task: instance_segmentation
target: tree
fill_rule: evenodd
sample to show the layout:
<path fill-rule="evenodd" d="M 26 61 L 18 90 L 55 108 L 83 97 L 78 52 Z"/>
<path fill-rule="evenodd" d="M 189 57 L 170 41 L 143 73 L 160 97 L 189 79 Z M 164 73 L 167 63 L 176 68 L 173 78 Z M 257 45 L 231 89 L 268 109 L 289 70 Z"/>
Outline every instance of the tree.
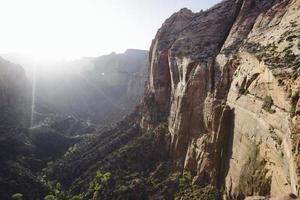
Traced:
<path fill-rule="evenodd" d="M 70 200 L 83 200 L 84 197 L 83 194 L 79 194 L 81 195 L 76 195 L 71 198 Z"/>
<path fill-rule="evenodd" d="M 89 189 L 93 194 L 92 200 L 97 200 L 99 197 L 99 193 L 108 185 L 109 181 L 111 178 L 111 173 L 107 172 L 108 173 L 102 173 L 99 171 L 97 171 L 94 179 L 91 183 Z"/>
<path fill-rule="evenodd" d="M 57 200 L 57 198 L 53 195 L 48 195 L 44 197 L 44 200 Z"/>
<path fill-rule="evenodd" d="M 19 193 L 16 193 L 12 195 L 12 199 L 17 200 L 22 200 L 23 198 L 23 194 Z"/>

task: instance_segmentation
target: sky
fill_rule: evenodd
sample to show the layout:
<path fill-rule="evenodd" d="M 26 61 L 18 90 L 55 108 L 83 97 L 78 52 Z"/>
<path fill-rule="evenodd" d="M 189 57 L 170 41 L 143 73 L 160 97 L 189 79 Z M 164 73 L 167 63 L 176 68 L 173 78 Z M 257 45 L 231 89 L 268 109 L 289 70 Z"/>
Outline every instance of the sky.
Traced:
<path fill-rule="evenodd" d="M 82 57 L 93 57 L 114 52 L 120 53 L 129 48 L 142 49 L 148 50 L 157 30 L 170 15 L 184 7 L 190 8 L 194 12 L 209 8 L 221 0 L 0 0 L 0 54 L 16 53 L 29 56 L 35 59 L 76 59 Z"/>

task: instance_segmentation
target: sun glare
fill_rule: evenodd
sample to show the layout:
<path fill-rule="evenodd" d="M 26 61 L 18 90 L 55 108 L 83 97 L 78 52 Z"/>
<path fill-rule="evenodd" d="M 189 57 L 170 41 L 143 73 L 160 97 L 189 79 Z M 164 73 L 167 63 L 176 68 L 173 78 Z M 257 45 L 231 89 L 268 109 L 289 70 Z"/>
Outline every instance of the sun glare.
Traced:
<path fill-rule="evenodd" d="M 108 3 L 99 4 L 93 1 L 85 0 L 29 0 L 24 1 L 14 0 L 0 0 L 0 17 L 1 31 L 0 35 L 1 49 L 0 53 L 7 52 L 15 52 L 41 60 L 57 58 L 71 59 L 89 55 L 97 56 L 105 53 L 109 53 L 113 50 L 118 51 L 124 51 L 127 44 L 126 39 L 120 40 L 127 37 L 126 32 L 122 32 L 122 37 L 118 34 L 125 29 L 125 24 L 121 23 L 116 26 L 117 21 L 120 21 L 118 15 L 112 12 L 111 5 Z"/>
<path fill-rule="evenodd" d="M 89 56 L 98 56 L 115 52 L 120 53 L 130 48 L 143 49 L 149 49 L 152 40 L 155 36 L 157 30 L 167 17 L 185 6 L 190 7 L 194 7 L 194 12 L 220 0 L 214 0 L 208 3 L 204 0 L 197 1 L 191 0 L 127 0 L 39 0 L 0 0 L 0 24 L 1 28 L 0 35 L 0 54 L 16 53 L 31 57 L 36 60 L 59 59 L 71 59 Z"/>

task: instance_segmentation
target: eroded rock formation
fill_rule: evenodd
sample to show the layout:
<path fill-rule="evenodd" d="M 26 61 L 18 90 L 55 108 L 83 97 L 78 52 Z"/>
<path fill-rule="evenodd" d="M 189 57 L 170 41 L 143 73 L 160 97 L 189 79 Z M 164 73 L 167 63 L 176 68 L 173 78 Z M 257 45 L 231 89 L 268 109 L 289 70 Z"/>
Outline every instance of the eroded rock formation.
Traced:
<path fill-rule="evenodd" d="M 291 192 L 295 194 L 299 193 L 300 175 L 299 136 L 299 108 L 300 26 L 300 0 L 226 0 L 206 11 L 194 13 L 187 9 L 183 9 L 171 16 L 159 30 L 151 46 L 148 82 L 143 102 L 137 109 L 137 120 L 141 127 L 149 129 L 162 122 L 168 122 L 168 131 L 166 138 L 169 144 L 169 155 L 180 160 L 185 169 L 191 172 L 194 184 L 212 183 L 219 189 L 224 188 L 226 197 L 238 199 L 253 195 L 280 195 Z"/>

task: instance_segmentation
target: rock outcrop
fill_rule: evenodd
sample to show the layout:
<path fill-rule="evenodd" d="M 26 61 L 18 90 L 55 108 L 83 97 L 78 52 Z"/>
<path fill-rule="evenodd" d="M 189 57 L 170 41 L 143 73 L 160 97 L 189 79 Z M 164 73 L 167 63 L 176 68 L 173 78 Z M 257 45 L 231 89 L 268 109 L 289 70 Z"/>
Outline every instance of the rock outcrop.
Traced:
<path fill-rule="evenodd" d="M 291 194 L 278 197 L 268 197 L 258 196 L 248 197 L 244 199 L 246 200 L 289 200 L 298 199 L 297 196 L 291 193 Z"/>
<path fill-rule="evenodd" d="M 30 122 L 28 119 L 30 119 L 31 104 L 30 97 L 31 92 L 29 83 L 25 75 L 24 69 L 20 66 L 12 63 L 0 57 L 0 107 L 1 115 L 0 120 L 0 124 L 7 125 L 11 125 L 9 126 L 15 125 L 28 126 Z"/>
<path fill-rule="evenodd" d="M 163 122 L 168 122 L 168 132 L 165 137 L 169 145 L 169 156 L 180 160 L 185 169 L 191 172 L 194 184 L 205 184 L 211 183 L 220 189 L 224 188 L 226 197 L 230 199 L 239 199 L 254 195 L 280 195 L 291 192 L 295 194 L 299 193 L 300 175 L 299 134 L 299 110 L 300 24 L 300 0 L 225 0 L 205 12 L 194 13 L 187 9 L 183 9 L 171 16 L 159 30 L 151 46 L 148 82 L 142 104 L 137 108 L 136 119 L 142 128 L 150 129 Z"/>

